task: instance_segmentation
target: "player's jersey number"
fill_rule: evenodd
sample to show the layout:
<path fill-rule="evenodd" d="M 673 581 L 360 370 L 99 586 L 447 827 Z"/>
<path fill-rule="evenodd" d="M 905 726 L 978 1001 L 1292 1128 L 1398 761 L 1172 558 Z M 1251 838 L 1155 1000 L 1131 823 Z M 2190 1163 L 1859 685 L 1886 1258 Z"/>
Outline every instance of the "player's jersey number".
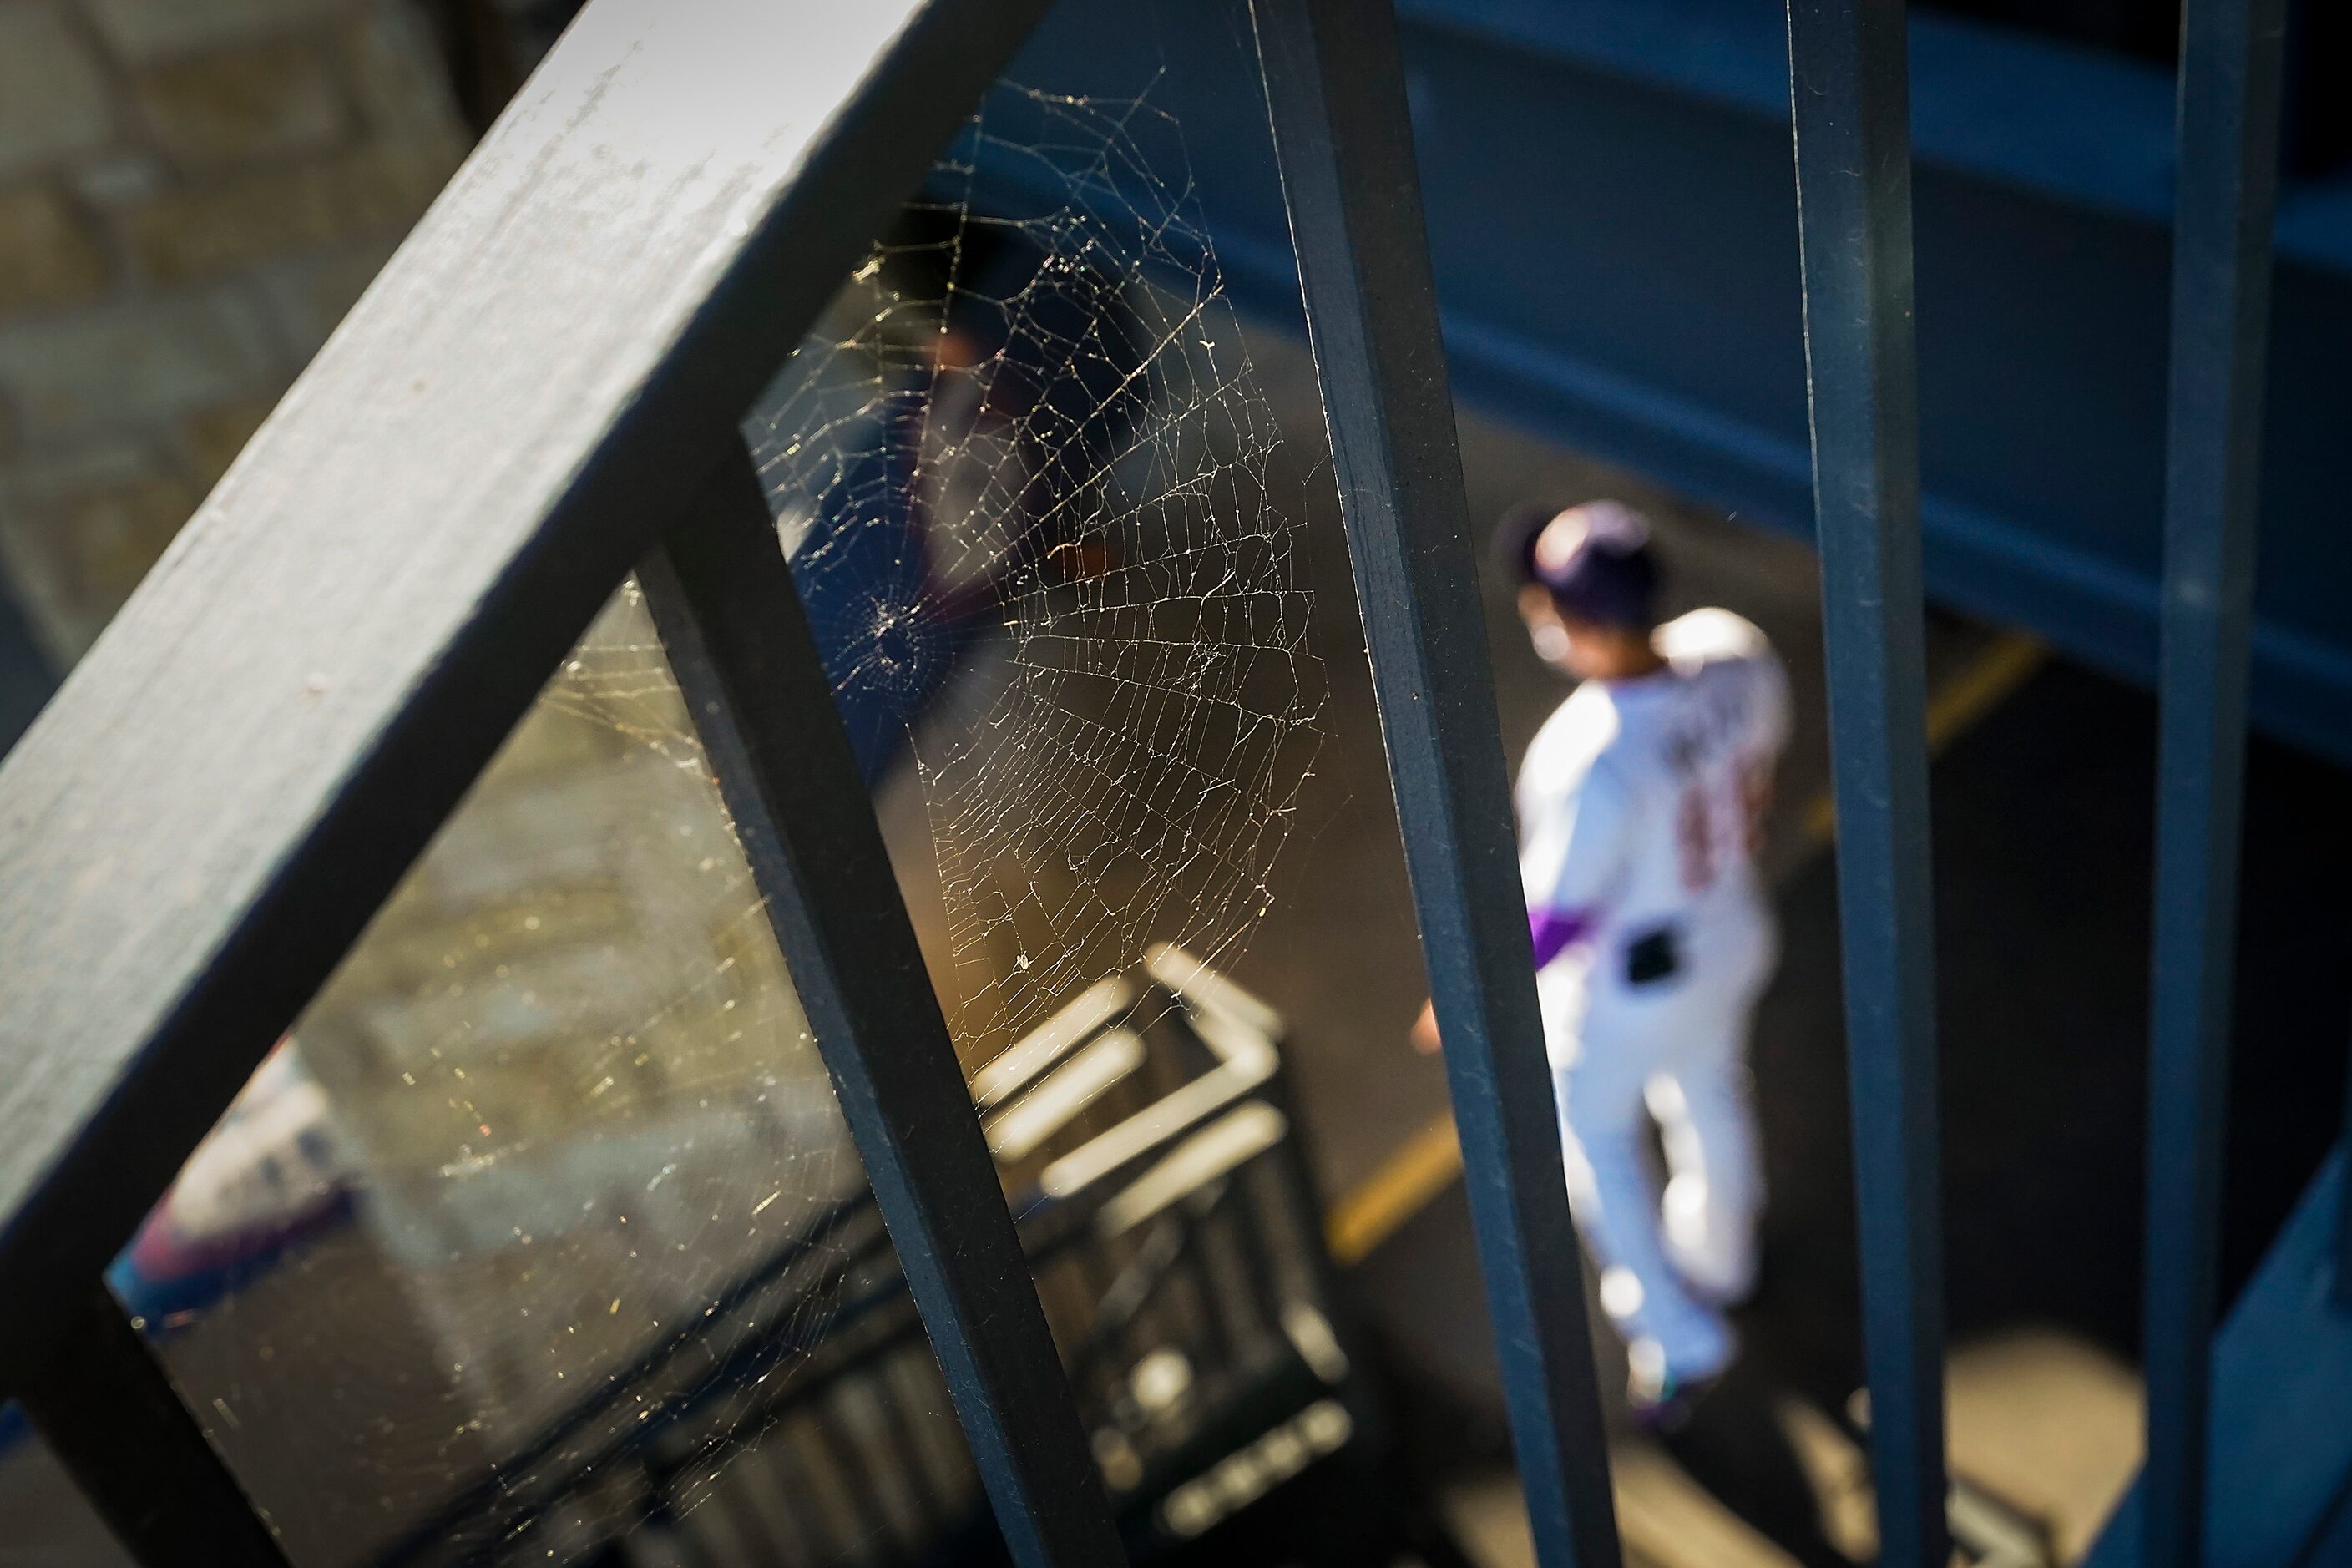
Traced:
<path fill-rule="evenodd" d="M 1683 786 L 1676 809 L 1675 834 L 1681 881 L 1687 891 L 1697 893 L 1712 888 L 1721 872 L 1724 848 L 1733 846 L 1750 859 L 1760 851 L 1763 823 L 1772 797 L 1770 763 L 1738 758 L 1719 770 L 1703 770 Z"/>

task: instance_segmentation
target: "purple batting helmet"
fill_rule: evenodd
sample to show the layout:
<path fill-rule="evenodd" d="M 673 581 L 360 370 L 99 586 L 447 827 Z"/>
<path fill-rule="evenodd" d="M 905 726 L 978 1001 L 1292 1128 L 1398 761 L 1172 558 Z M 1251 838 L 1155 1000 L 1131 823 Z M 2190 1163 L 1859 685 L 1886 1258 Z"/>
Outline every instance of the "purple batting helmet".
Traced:
<path fill-rule="evenodd" d="M 1507 563 L 1523 581 L 1546 587 L 1562 615 L 1577 620 L 1643 631 L 1654 625 L 1660 573 L 1649 544 L 1650 524 L 1641 513 L 1622 502 L 1601 499 L 1553 512 L 1535 508 L 1522 509 L 1506 518 L 1499 542 Z"/>

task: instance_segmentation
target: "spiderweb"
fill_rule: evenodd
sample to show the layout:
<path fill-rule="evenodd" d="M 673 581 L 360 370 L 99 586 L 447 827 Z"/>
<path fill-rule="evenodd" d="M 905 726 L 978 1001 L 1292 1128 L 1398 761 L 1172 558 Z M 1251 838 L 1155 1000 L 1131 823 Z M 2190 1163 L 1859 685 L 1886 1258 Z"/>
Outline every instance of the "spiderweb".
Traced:
<path fill-rule="evenodd" d="M 1174 942 L 1215 961 L 1244 941 L 1271 900 L 1266 881 L 1313 746 L 1322 674 L 1307 648 L 1307 595 L 1297 560 L 1298 509 L 1278 504 L 1270 475 L 1277 427 L 1247 355 L 1198 209 L 1175 122 L 1145 99 L 1104 101 L 1003 86 L 991 96 L 900 226 L 857 272 L 829 327 L 795 353 L 750 425 L 756 455 L 860 752 L 877 773 L 904 743 L 919 776 L 949 926 L 960 1041 L 969 1059 L 985 1059 L 1148 940 Z M 987 216 L 972 196 L 987 170 Z"/>
<path fill-rule="evenodd" d="M 927 1351 L 885 1360 L 872 1383 L 898 1392 L 869 1408 L 828 1394 L 829 1426 L 870 1437 L 869 1492 L 921 1491 L 923 1506 L 858 1511 L 814 1421 L 787 1397 L 844 1345 L 890 1328 L 874 1301 L 896 1272 L 803 1017 L 651 622 L 632 585 L 623 589 L 299 1026 L 288 1058 L 323 1094 L 338 1171 L 350 1211 L 219 1300 L 148 1317 L 176 1381 L 299 1563 L 574 1560 L 625 1534 L 699 1542 L 709 1561 L 855 1562 L 920 1544 L 919 1515 L 974 1508 L 978 1497 Z M 966 1062 L 981 1063 L 1154 942 L 1227 960 L 1266 912 L 1269 876 L 1316 745 L 1321 674 L 1309 652 L 1298 521 L 1270 479 L 1277 436 L 1210 247 L 1175 122 L 1143 96 L 1109 101 L 999 87 L 772 384 L 745 426 L 862 767 L 884 800 L 911 795 L 923 832 L 893 837 L 906 880 L 935 879 L 945 923 L 943 990 Z M 751 1468 L 770 1547 L 706 1538 L 736 1515 L 695 1504 Z"/>

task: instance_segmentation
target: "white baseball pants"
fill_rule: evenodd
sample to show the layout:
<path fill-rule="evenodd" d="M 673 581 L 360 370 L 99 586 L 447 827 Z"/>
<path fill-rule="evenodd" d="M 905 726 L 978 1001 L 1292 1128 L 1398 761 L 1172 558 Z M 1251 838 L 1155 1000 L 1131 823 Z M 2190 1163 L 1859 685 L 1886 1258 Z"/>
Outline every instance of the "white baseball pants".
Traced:
<path fill-rule="evenodd" d="M 1585 1242 L 1601 1270 L 1601 1302 L 1637 1355 L 1662 1356 L 1664 1371 L 1683 1384 L 1714 1375 L 1730 1363 L 1737 1343 L 1718 1308 L 1745 1297 L 1756 1279 L 1756 1230 L 1765 1194 L 1747 1058 L 1750 1014 L 1773 966 L 1775 946 L 1769 922 L 1759 918 L 1748 931 L 1711 931 L 1683 973 L 1654 986 L 1630 987 L 1561 963 L 1540 977 L 1561 1127 L 1568 1192 Z M 1663 1189 L 1649 1154 L 1648 1131 L 1654 1121 L 1668 1166 Z"/>

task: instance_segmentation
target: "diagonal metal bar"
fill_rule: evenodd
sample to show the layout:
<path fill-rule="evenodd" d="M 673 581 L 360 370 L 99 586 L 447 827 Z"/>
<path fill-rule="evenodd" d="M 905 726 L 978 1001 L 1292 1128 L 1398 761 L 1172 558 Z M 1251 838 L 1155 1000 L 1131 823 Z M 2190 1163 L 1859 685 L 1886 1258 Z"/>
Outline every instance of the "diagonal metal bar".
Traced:
<path fill-rule="evenodd" d="M 75 1304 L 63 1333 L 15 1392 L 52 1452 L 122 1546 L 144 1568 L 163 1568 L 198 1560 L 267 1568 L 285 1568 L 288 1560 L 272 1532 L 178 1395 L 163 1368 L 110 1293 L 99 1285 Z"/>
<path fill-rule="evenodd" d="M 1906 16 L 1901 0 L 1790 0 L 1788 13 L 1805 324 L 1837 826 L 1839 889 L 1873 1458 L 1884 1563 L 1906 1568 L 1940 1568 L 1948 1561 L 1942 1403 L 1943 1304 L 1919 509 Z"/>
<path fill-rule="evenodd" d="M 679 500 L 677 460 L 740 413 L 883 228 L 1047 1 L 593 0 L 0 770 L 0 1384 L 43 1352 L 72 1305 L 54 1282 L 94 1279 L 260 1058 L 325 978 Z"/>
<path fill-rule="evenodd" d="M 1386 0 L 1254 0 L 1252 11 L 1375 688 L 1464 1156 L 1483 1274 L 1538 1558 L 1549 1568 L 1607 1568 L 1620 1558 L 1577 1235 L 1568 1212 L 1552 1086 L 1544 1051 L 1511 814 L 1392 8 Z"/>
<path fill-rule="evenodd" d="M 640 582 L 732 817 L 1008 1544 L 1024 1568 L 1095 1568 L 1125 1561 L 1102 1488 L 964 1079 L 750 454 L 736 445 L 689 513 L 640 568 Z"/>
<path fill-rule="evenodd" d="M 2158 680 L 2161 707 L 2152 963 L 2143 1358 L 2147 1394 L 2147 1563 L 2177 1568 L 2202 1560 L 2210 1369 L 2217 1298 L 2231 1011 L 2273 218 L 2279 146 L 2284 0 L 2189 0 L 2184 10 L 2179 81 L 2163 589 Z"/>

